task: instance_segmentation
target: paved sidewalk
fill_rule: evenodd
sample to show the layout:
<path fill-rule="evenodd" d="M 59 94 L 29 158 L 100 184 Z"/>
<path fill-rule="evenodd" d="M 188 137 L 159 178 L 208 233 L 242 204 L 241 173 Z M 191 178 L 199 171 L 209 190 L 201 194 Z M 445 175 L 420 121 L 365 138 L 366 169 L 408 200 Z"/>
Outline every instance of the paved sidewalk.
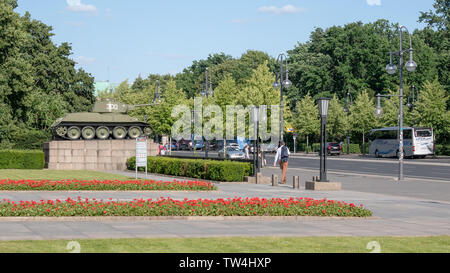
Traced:
<path fill-rule="evenodd" d="M 207 192 L 44 192 L 0 192 L 0 197 L 15 200 L 64 199 L 68 197 L 75 198 L 79 196 L 85 198 L 130 200 L 136 198 L 150 198 L 169 197 L 178 199 L 191 198 L 264 197 L 268 198 L 275 197 L 308 197 L 318 199 L 324 198 L 362 204 L 373 212 L 374 217 L 365 219 L 355 218 L 310 218 L 306 217 L 295 220 L 228 220 L 215 219 L 199 220 L 143 220 L 129 221 L 124 219 L 95 221 L 0 221 L 0 240 L 67 239 L 112 238 L 192 237 L 233 236 L 413 236 L 450 235 L 450 202 L 384 194 L 346 190 L 344 185 L 344 190 L 336 192 L 311 192 L 303 189 L 295 190 L 289 185 L 282 185 L 275 187 L 268 185 L 222 183 L 217 185 L 219 191 Z M 151 179 L 164 180 L 171 180 L 167 177 L 152 175 Z M 304 178 L 309 177 L 310 173 L 304 172 Z"/>

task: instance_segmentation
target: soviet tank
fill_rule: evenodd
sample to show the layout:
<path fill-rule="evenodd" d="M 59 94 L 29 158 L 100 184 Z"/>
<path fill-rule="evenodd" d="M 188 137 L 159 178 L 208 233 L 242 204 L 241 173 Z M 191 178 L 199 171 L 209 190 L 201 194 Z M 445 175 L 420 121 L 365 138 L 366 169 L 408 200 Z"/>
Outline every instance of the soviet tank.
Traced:
<path fill-rule="evenodd" d="M 104 140 L 109 139 L 125 139 L 129 138 L 134 139 L 141 136 L 151 134 L 152 130 L 149 124 L 140 121 L 136 118 L 127 115 L 128 112 L 135 109 L 135 107 L 148 106 L 151 104 L 133 105 L 124 104 L 111 99 L 99 100 L 95 103 L 91 112 L 85 112 L 71 113 L 67 114 L 63 117 L 58 119 L 53 123 L 52 128 L 54 139 L 78 140 L 81 139 L 89 140 L 96 139 Z"/>

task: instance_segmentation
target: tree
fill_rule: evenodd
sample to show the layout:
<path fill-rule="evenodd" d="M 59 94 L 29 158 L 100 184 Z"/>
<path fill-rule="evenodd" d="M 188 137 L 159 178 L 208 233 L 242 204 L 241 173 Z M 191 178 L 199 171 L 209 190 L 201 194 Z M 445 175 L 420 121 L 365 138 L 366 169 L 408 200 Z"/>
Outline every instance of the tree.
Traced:
<path fill-rule="evenodd" d="M 294 125 L 299 135 L 305 136 L 306 140 L 306 150 L 308 153 L 309 145 L 309 137 L 312 135 L 318 134 L 320 130 L 320 122 L 318 113 L 318 109 L 312 97 L 307 93 L 303 98 L 297 105 L 295 114 L 293 120 Z"/>
<path fill-rule="evenodd" d="M 447 65 L 450 63 L 450 37 L 449 33 L 450 23 L 450 0 L 435 0 L 434 6 L 434 11 L 430 10 L 427 12 L 422 12 L 418 21 L 426 23 L 427 25 L 426 29 L 414 31 L 424 40 L 424 42 L 436 52 L 438 62 L 436 66 L 439 82 L 444 86 L 448 95 L 450 95 L 450 73 Z M 450 106 L 448 103 L 447 110 Z M 432 81 L 434 78 L 428 80 Z"/>
<path fill-rule="evenodd" d="M 69 112 L 88 111 L 95 99 L 94 94 L 93 77 L 81 69 L 76 70 L 74 61 L 69 58 L 71 54 L 71 47 L 67 42 L 56 46 L 52 41 L 52 28 L 37 20 L 33 20 L 28 12 L 21 16 L 13 10 L 17 7 L 17 0 L 0 0 L 0 104 L 2 108 L 2 116 L 0 120 L 0 125 L 5 127 L 0 134 L 0 142 L 10 142 L 14 147 L 14 139 L 23 138 L 14 132 L 20 132 L 25 136 L 29 131 L 44 130 L 43 136 L 49 133 L 49 129 L 54 120 Z"/>
<path fill-rule="evenodd" d="M 376 123 L 374 112 L 375 107 L 373 101 L 370 99 L 367 91 L 363 90 L 362 92 L 358 94 L 354 103 L 350 108 L 351 113 L 350 116 L 350 123 L 352 130 L 362 136 L 363 152 L 365 154 L 365 137 L 368 132 L 372 129 Z"/>
<path fill-rule="evenodd" d="M 279 105 L 280 99 L 280 95 L 278 91 L 272 86 L 275 79 L 274 75 L 270 72 L 268 66 L 268 62 L 266 61 L 261 65 L 260 65 L 255 69 L 250 77 L 246 81 L 242 86 L 237 98 L 240 104 L 244 106 L 253 105 L 259 106 L 260 105 Z"/>
<path fill-rule="evenodd" d="M 346 135 L 348 128 L 347 113 L 343 111 L 343 106 L 338 100 L 336 95 L 334 95 L 330 102 L 329 107 L 327 121 L 327 128 L 328 140 L 333 140 L 337 141 L 342 139 Z"/>
<path fill-rule="evenodd" d="M 148 118 L 148 122 L 152 127 L 155 133 L 162 135 L 171 135 L 171 130 L 173 125 L 176 120 L 171 117 L 172 108 L 177 105 L 181 104 L 186 103 L 186 99 L 185 94 L 181 89 L 177 89 L 176 84 L 174 80 L 169 80 L 165 88 L 165 92 L 162 98 L 162 102 L 159 104 L 154 106 L 142 108 L 140 111 L 146 114 Z"/>
<path fill-rule="evenodd" d="M 433 82 L 426 81 L 421 91 L 419 98 L 412 113 L 412 118 L 415 122 L 416 127 L 417 126 L 433 127 L 434 132 L 437 143 L 449 143 L 450 139 L 450 111 L 445 108 L 450 97 L 446 94 L 442 85 L 441 85 L 436 78 Z"/>

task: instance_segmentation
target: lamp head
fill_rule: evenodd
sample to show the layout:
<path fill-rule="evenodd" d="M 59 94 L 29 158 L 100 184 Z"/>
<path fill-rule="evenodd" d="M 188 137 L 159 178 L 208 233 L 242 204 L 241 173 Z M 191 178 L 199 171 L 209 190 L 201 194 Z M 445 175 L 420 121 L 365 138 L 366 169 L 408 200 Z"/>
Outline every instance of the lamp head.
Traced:
<path fill-rule="evenodd" d="M 407 71 L 412 72 L 414 72 L 416 70 L 417 66 L 416 61 L 415 63 L 412 59 L 406 63 L 405 66 L 407 70 Z"/>
<path fill-rule="evenodd" d="M 280 87 L 280 83 L 277 81 L 273 83 L 273 87 L 276 89 L 279 89 Z"/>
<path fill-rule="evenodd" d="M 386 68 L 387 73 L 391 75 L 395 73 L 397 69 L 397 67 L 393 64 L 391 63 L 387 65 Z"/>
<path fill-rule="evenodd" d="M 321 98 L 319 98 L 318 103 L 319 111 L 319 115 L 322 117 L 326 118 L 328 114 L 328 111 L 330 99 L 325 97 Z"/>
<path fill-rule="evenodd" d="M 288 79 L 287 79 L 283 81 L 283 86 L 286 88 L 290 88 L 292 86 L 292 82 Z"/>
<path fill-rule="evenodd" d="M 379 119 L 383 114 L 383 109 L 379 106 L 378 105 L 374 111 L 375 117 L 376 115 Z"/>

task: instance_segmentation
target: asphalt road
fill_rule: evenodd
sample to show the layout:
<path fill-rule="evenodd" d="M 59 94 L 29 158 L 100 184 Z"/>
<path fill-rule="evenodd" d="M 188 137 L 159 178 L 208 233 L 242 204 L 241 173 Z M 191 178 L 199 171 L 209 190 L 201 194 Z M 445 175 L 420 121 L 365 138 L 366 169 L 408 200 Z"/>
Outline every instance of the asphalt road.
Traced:
<path fill-rule="evenodd" d="M 398 177 L 399 169 L 399 164 L 397 159 L 387 158 L 380 159 L 367 157 L 355 156 L 329 156 L 327 162 L 327 170 L 344 173 L 354 173 L 376 175 Z M 403 169 L 404 177 L 423 179 L 450 181 L 450 159 L 431 159 L 405 159 Z M 320 166 L 319 157 L 315 155 L 303 156 L 299 156 L 295 155 L 290 157 L 289 164 L 289 168 L 301 168 L 305 169 L 318 170 Z M 188 151 L 173 151 L 172 155 L 189 156 L 193 156 L 193 153 Z M 267 165 L 273 165 L 274 154 L 266 154 Z M 205 151 L 197 151 L 195 156 L 205 156 Z M 210 151 L 208 157 L 217 157 L 217 152 Z"/>
<path fill-rule="evenodd" d="M 358 159 L 332 158 L 327 159 L 327 170 L 331 171 L 355 173 L 389 176 L 398 176 L 399 170 L 399 165 L 398 161 L 388 159 L 384 160 Z M 446 180 L 450 181 L 450 164 L 446 163 L 404 161 L 403 171 L 405 177 L 414 178 L 441 180 Z M 294 168 L 319 169 L 320 165 L 320 161 L 318 157 L 291 157 L 289 161 L 289 167 Z M 273 155 L 268 155 L 267 160 L 267 164 L 273 164 Z"/>

